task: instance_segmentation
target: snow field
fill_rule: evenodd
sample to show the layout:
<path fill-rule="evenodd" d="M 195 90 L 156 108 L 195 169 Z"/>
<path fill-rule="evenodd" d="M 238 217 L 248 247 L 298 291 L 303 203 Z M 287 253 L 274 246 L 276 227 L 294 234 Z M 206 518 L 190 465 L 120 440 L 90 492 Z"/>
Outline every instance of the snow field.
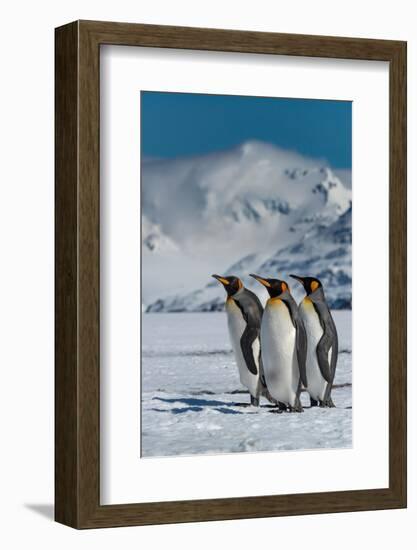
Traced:
<path fill-rule="evenodd" d="M 240 385 L 237 368 L 228 338 L 226 315 L 222 313 L 171 313 L 143 314 L 142 319 L 142 354 L 141 377 L 142 386 L 141 453 L 143 457 L 265 451 L 298 450 L 351 447 L 352 441 L 352 422 L 351 311 L 333 311 L 339 334 L 339 357 L 332 395 L 336 409 L 309 408 L 309 395 L 303 391 L 301 398 L 305 410 L 302 414 L 290 413 L 277 414 L 267 400 L 262 399 L 260 409 L 249 406 L 249 393 Z"/>

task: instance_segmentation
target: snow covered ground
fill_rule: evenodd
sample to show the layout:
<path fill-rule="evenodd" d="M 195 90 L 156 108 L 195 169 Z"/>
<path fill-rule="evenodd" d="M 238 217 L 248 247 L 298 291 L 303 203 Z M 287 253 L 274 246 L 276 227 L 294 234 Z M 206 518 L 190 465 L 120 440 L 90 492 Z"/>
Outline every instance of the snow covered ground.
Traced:
<path fill-rule="evenodd" d="M 351 311 L 335 311 L 334 316 L 339 334 L 339 357 L 334 387 L 332 394 L 336 409 L 309 408 L 309 399 L 306 393 L 301 394 L 305 411 L 301 414 L 275 414 L 271 405 L 264 398 L 259 409 L 248 406 L 250 396 L 240 384 L 237 369 L 228 339 L 225 313 L 171 313 L 143 314 L 142 319 L 142 421 L 141 445 L 143 457 L 244 452 L 351 447 L 352 441 L 352 420 Z"/>

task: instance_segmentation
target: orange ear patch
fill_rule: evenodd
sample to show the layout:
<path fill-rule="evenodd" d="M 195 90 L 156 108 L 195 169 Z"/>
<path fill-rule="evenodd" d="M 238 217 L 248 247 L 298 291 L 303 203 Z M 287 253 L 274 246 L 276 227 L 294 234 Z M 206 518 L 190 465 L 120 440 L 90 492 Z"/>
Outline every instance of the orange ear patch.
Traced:
<path fill-rule="evenodd" d="M 311 284 L 311 291 L 313 292 L 319 287 L 319 283 L 316 281 L 312 281 Z"/>
<path fill-rule="evenodd" d="M 238 280 L 238 289 L 241 290 L 239 289 L 243 288 L 243 284 L 241 280 L 239 278 Z"/>
<path fill-rule="evenodd" d="M 282 282 L 281 285 L 281 291 L 282 293 L 286 291 L 287 289 L 288 291 L 288 285 L 284 282 Z"/>

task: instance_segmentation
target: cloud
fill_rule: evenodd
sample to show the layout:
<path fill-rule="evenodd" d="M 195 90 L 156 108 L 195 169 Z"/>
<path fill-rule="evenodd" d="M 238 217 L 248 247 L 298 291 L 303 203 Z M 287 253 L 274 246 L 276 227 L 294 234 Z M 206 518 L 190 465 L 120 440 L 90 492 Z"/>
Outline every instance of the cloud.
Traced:
<path fill-rule="evenodd" d="M 346 187 L 350 189 L 352 188 L 352 170 L 350 169 L 334 169 L 333 171 L 338 178 L 339 176 L 339 178 L 345 186 Z"/>

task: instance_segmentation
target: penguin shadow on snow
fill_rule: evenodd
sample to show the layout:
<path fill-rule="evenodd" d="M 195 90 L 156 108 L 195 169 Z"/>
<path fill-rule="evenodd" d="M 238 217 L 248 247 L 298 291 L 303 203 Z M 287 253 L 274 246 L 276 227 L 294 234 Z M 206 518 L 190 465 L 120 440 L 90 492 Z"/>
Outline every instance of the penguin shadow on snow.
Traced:
<path fill-rule="evenodd" d="M 214 410 L 223 414 L 257 414 L 258 411 L 244 412 L 235 410 L 236 407 L 249 409 L 251 407 L 250 403 L 236 402 L 228 402 L 212 399 L 206 399 L 190 397 L 169 398 L 159 397 L 153 397 L 152 401 L 158 401 L 169 404 L 180 403 L 185 407 L 176 407 L 168 409 L 164 409 L 155 407 L 151 409 L 154 412 L 177 414 L 181 414 L 189 412 L 201 412 L 207 408 Z M 258 408 L 262 410 L 267 409 L 267 412 L 275 414 L 281 414 L 284 412 L 279 410 L 274 404 L 263 404 Z M 316 408 L 306 404 L 302 407 L 306 410 Z M 351 386 L 351 384 L 342 384 L 334 386 L 338 387 Z M 342 408 L 349 409 L 353 407 L 350 406 Z M 246 393 L 238 391 L 237 393 Z"/>
<path fill-rule="evenodd" d="M 200 412 L 204 409 L 201 407 L 192 406 L 188 407 L 179 407 L 173 408 L 169 410 L 157 408 L 152 408 L 151 410 L 155 412 L 157 412 L 164 413 L 169 412 L 176 415 L 176 414 L 180 414 L 188 412 Z"/>
<path fill-rule="evenodd" d="M 154 400 L 169 404 L 180 403 L 186 405 L 185 407 L 177 407 L 170 409 L 163 409 L 153 408 L 152 410 L 156 412 L 162 412 L 175 414 L 179 414 L 187 412 L 201 412 L 207 407 L 223 414 L 245 414 L 232 408 L 237 407 L 243 407 L 247 408 L 251 405 L 247 403 L 227 402 L 213 399 L 191 398 L 186 397 L 176 398 L 153 397 L 152 400 Z M 255 413 L 245 413 L 248 414 L 257 414 Z"/>

